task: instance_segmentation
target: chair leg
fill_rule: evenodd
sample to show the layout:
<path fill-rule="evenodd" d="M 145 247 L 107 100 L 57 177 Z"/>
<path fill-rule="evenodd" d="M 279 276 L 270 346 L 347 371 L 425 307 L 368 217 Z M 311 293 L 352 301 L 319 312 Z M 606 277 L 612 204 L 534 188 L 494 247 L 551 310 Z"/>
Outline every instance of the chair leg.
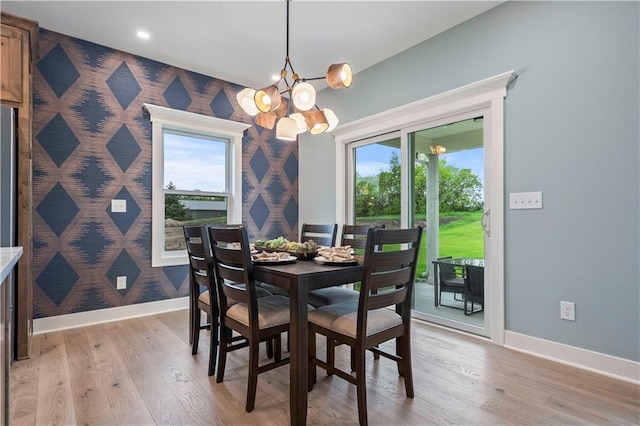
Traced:
<path fill-rule="evenodd" d="M 231 334 L 229 329 L 225 327 L 221 323 L 220 342 L 218 353 L 217 371 L 216 378 L 216 383 L 220 383 L 223 382 L 226 363 L 227 351 Z"/>
<path fill-rule="evenodd" d="M 192 334 L 191 338 L 192 342 L 192 355 L 197 354 L 198 348 L 200 331 L 201 313 L 200 309 L 198 309 L 193 311 L 192 317 L 192 321 L 191 330 Z"/>
<path fill-rule="evenodd" d="M 358 348 L 355 359 L 356 371 L 357 400 L 358 404 L 358 409 L 359 425 L 364 426 L 368 424 L 367 413 L 366 383 L 365 376 L 365 352 L 364 348 Z"/>
<path fill-rule="evenodd" d="M 194 299 L 195 299 L 190 286 L 189 297 L 189 343 L 193 345 L 193 339 L 194 335 L 193 331 L 194 327 L 194 314 L 195 316 Z M 190 283 L 192 278 L 190 276 Z"/>
<path fill-rule="evenodd" d="M 395 340 L 396 352 L 397 357 L 402 357 L 403 349 L 401 345 L 401 343 L 397 337 Z M 397 364 L 398 374 L 401 378 L 404 374 L 403 369 L 403 365 L 399 362 Z"/>
<path fill-rule="evenodd" d="M 272 341 L 275 346 L 274 349 L 274 361 L 279 362 L 282 358 L 281 337 L 279 333 Z"/>
<path fill-rule="evenodd" d="M 215 361 L 217 356 L 218 346 L 218 337 L 219 325 L 216 317 L 211 317 L 210 336 L 210 344 L 208 372 L 208 376 L 213 376 L 215 367 Z"/>
<path fill-rule="evenodd" d="M 398 338 L 402 356 L 400 363 L 402 363 L 402 368 L 405 384 L 406 393 L 407 397 L 412 398 L 414 397 L 413 377 L 412 372 L 411 349 L 410 334 L 406 334 Z"/>
<path fill-rule="evenodd" d="M 259 356 L 259 342 L 251 338 L 249 348 L 249 363 L 248 382 L 246 406 L 246 411 L 249 412 L 253 411 L 255 405 L 255 401 L 257 389 L 258 368 Z"/>
<path fill-rule="evenodd" d="M 309 350 L 308 369 L 308 391 L 310 392 L 315 384 L 317 379 L 316 376 L 316 366 L 313 362 L 317 355 L 316 352 L 316 333 L 310 330 L 308 334 L 309 338 L 308 346 Z"/>
<path fill-rule="evenodd" d="M 356 354 L 355 348 L 351 347 L 350 349 L 351 363 L 351 372 L 356 371 L 356 364 L 355 360 Z"/>
<path fill-rule="evenodd" d="M 327 364 L 333 367 L 335 366 L 335 341 L 327 336 L 327 347 L 326 354 Z M 331 376 L 334 374 L 333 373 L 327 370 L 326 372 L 327 376 Z"/>
<path fill-rule="evenodd" d="M 274 356 L 273 339 L 269 339 L 265 342 L 266 346 L 266 350 L 267 358 L 272 359 L 273 359 Z"/>

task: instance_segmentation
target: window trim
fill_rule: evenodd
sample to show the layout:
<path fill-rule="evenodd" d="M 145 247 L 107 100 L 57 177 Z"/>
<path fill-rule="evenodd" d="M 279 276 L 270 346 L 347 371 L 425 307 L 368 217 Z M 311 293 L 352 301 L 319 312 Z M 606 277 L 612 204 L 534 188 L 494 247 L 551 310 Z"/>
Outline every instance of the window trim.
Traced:
<path fill-rule="evenodd" d="M 143 107 L 149 112 L 152 125 L 152 223 L 151 259 L 152 267 L 159 267 L 189 264 L 185 250 L 170 254 L 164 251 L 163 239 L 164 235 L 164 146 L 163 137 L 164 129 L 200 133 L 227 138 L 231 142 L 229 151 L 231 170 L 229 174 L 228 215 L 228 223 L 240 223 L 242 218 L 242 141 L 244 133 L 251 125 L 243 123 L 165 107 L 144 103 Z"/>

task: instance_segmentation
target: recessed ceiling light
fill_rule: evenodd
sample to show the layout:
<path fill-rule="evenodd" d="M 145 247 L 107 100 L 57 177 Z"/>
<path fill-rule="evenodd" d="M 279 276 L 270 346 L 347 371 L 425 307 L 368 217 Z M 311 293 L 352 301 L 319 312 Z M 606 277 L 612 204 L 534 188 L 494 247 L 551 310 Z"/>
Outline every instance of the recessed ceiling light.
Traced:
<path fill-rule="evenodd" d="M 281 75 L 273 74 L 272 77 L 271 77 L 274 82 L 277 81 L 279 81 L 281 77 L 279 76 Z"/>
<path fill-rule="evenodd" d="M 138 31 L 137 32 L 137 36 L 140 38 L 144 39 L 148 39 L 150 38 L 150 34 L 149 33 L 145 31 L 140 30 Z"/>

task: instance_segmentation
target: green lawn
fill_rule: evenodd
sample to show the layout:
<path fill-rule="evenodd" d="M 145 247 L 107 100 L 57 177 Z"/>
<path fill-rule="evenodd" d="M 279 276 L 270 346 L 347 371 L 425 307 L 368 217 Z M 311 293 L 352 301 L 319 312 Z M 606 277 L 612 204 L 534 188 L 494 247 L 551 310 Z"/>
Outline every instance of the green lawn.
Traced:
<path fill-rule="evenodd" d="M 450 256 L 457 257 L 484 258 L 484 243 L 483 230 L 480 223 L 482 215 L 482 211 L 476 212 L 454 212 L 441 214 L 441 217 L 456 217 L 457 219 L 445 224 L 441 225 L 439 231 L 439 253 L 437 257 L 443 257 Z M 417 275 L 421 277 L 426 268 L 426 259 L 427 255 L 426 246 L 426 241 L 427 237 L 426 232 L 423 236 Z"/>
<path fill-rule="evenodd" d="M 484 247 L 483 230 L 480 223 L 482 215 L 482 211 L 475 212 L 452 212 L 440 214 L 441 219 L 454 218 L 454 220 L 440 226 L 439 233 L 439 253 L 437 257 L 443 257 L 450 256 L 457 257 L 484 258 Z M 417 271 L 417 276 L 421 278 L 426 269 L 427 248 L 426 250 L 427 238 L 426 231 L 422 240 Z M 356 219 L 358 223 L 385 223 L 398 217 L 380 217 L 360 218 Z M 422 216 L 420 219 L 424 222 L 424 216 Z"/>

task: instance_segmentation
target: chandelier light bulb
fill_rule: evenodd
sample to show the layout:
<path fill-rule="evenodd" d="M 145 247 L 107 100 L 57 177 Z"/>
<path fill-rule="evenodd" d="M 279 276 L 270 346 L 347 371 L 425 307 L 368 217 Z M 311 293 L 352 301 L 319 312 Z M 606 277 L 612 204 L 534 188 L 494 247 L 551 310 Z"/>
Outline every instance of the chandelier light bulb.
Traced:
<path fill-rule="evenodd" d="M 254 89 L 246 88 L 237 94 L 236 98 L 238 103 L 245 113 L 251 116 L 257 115 L 259 111 L 256 106 L 254 99 L 256 91 Z"/>
<path fill-rule="evenodd" d="M 287 117 L 279 118 L 276 128 L 276 138 L 287 141 L 295 141 L 297 137 L 297 124 L 295 120 Z"/>
<path fill-rule="evenodd" d="M 329 86 L 334 89 L 345 88 L 351 85 L 353 76 L 351 66 L 347 63 L 343 63 L 339 64 L 332 64 L 329 68 L 326 74 L 326 80 Z"/>
<path fill-rule="evenodd" d="M 306 123 L 305 118 L 301 113 L 294 113 L 289 116 L 289 117 L 295 121 L 297 125 L 297 133 L 299 134 L 303 133 L 307 131 L 307 127 Z"/>
<path fill-rule="evenodd" d="M 314 88 L 311 84 L 304 82 L 306 83 L 299 83 L 295 85 L 291 93 L 292 100 L 295 107 L 299 110 L 303 111 L 307 111 L 311 109 L 315 104 L 316 97 L 316 93 Z"/>
<path fill-rule="evenodd" d="M 262 112 L 269 112 L 274 110 L 281 104 L 281 98 L 277 86 L 272 85 L 265 88 L 256 91 L 254 98 L 255 103 L 258 110 Z"/>
<path fill-rule="evenodd" d="M 302 115 L 304 115 L 309 133 L 313 135 L 319 134 L 325 132 L 329 125 L 325 116 L 324 112 L 319 110 L 315 110 L 311 111 L 307 111 Z"/>
<path fill-rule="evenodd" d="M 328 124 L 328 128 L 325 131 L 329 132 L 333 130 L 338 125 L 339 121 L 336 115 L 331 109 L 327 108 L 323 108 L 321 111 L 324 113 L 326 120 Z"/>

